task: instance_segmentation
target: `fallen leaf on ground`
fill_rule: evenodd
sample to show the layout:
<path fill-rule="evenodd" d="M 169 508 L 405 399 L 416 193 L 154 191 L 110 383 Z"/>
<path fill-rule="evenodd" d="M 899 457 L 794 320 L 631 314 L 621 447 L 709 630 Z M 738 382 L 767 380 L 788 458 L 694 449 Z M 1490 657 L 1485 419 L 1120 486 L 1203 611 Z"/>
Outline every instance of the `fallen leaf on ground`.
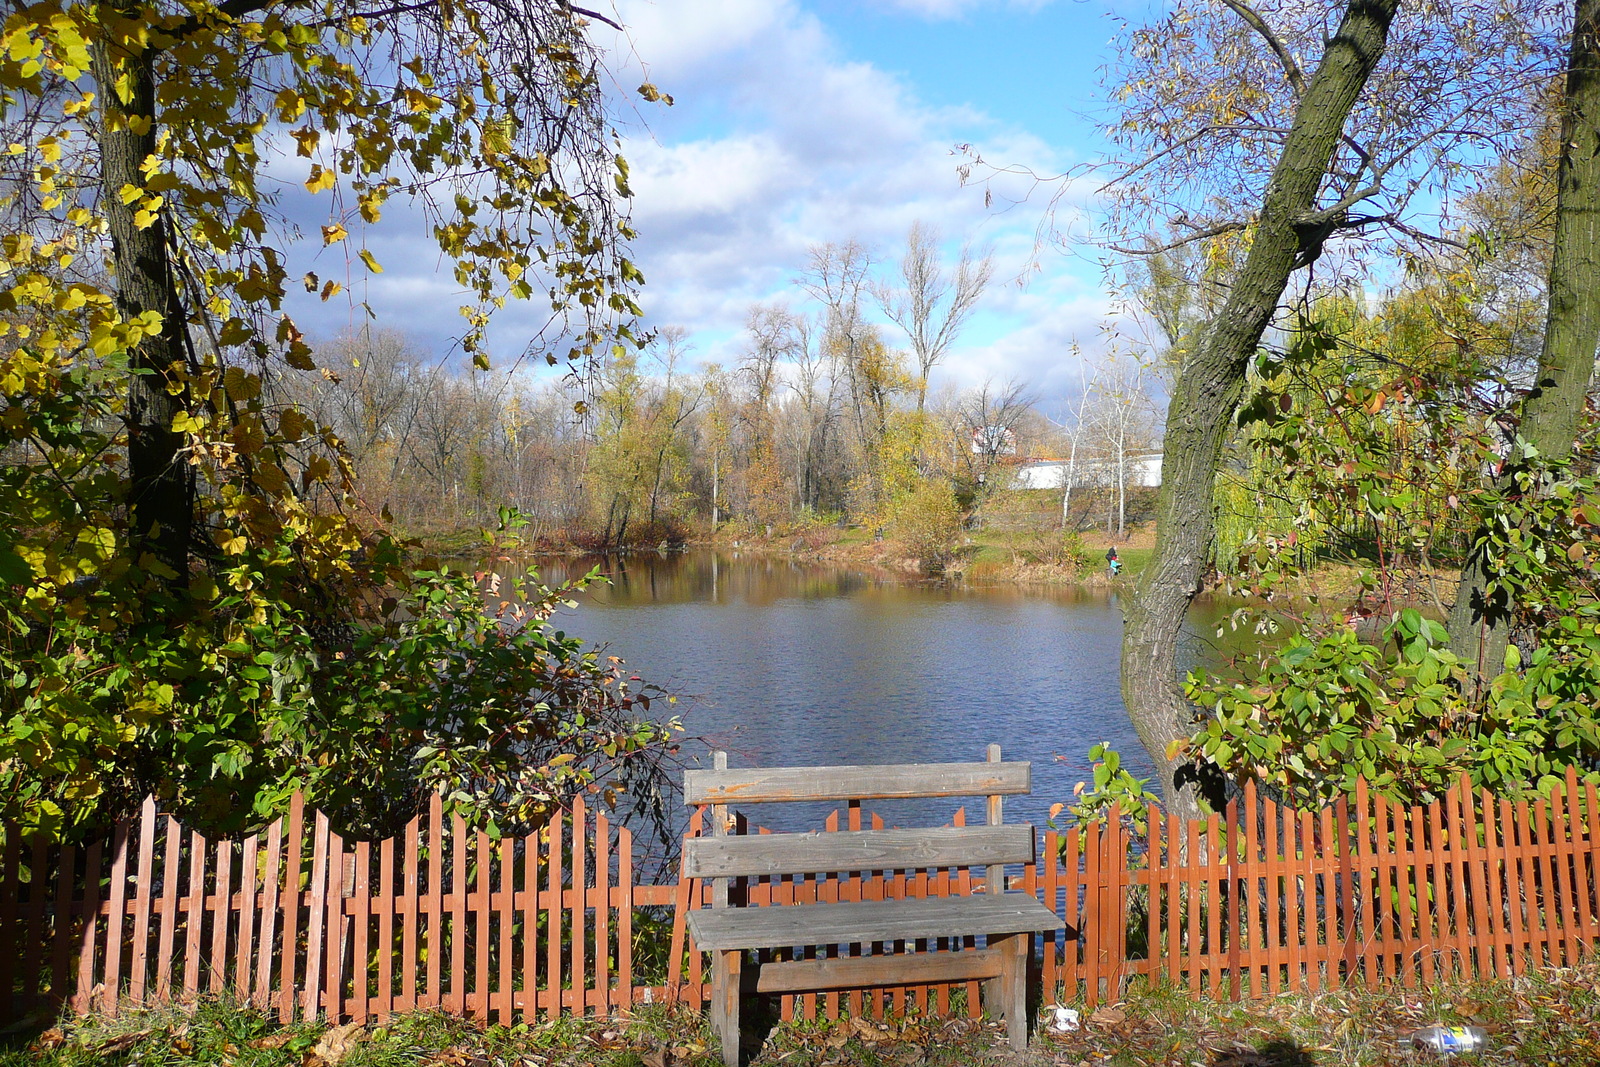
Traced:
<path fill-rule="evenodd" d="M 886 1029 L 881 1029 L 868 1020 L 860 1017 L 851 1017 L 850 1022 L 850 1027 L 854 1034 L 862 1040 L 869 1043 L 873 1043 L 887 1040 L 891 1036 Z"/>
<path fill-rule="evenodd" d="M 155 1032 L 152 1028 L 138 1031 L 126 1033 L 107 1039 L 92 1050 L 98 1053 L 110 1053 L 123 1051 L 137 1044 Z"/>
<path fill-rule="evenodd" d="M 253 1040 L 247 1043 L 249 1047 L 259 1049 L 275 1049 L 284 1046 L 294 1037 L 289 1031 L 282 1030 Z"/>
<path fill-rule="evenodd" d="M 655 1048 L 643 1052 L 640 1058 L 645 1067 L 669 1067 L 671 1060 L 670 1050 L 666 1048 Z"/>
<path fill-rule="evenodd" d="M 58 1048 L 65 1043 L 65 1034 L 58 1028 L 53 1028 L 42 1032 L 30 1047 L 36 1050 L 46 1050 Z"/>
<path fill-rule="evenodd" d="M 1103 1007 L 1094 1011 L 1089 1017 L 1089 1021 L 1094 1024 L 1104 1026 L 1112 1026 L 1119 1025 L 1126 1021 L 1126 1013 L 1118 1009 L 1110 1007 Z"/>

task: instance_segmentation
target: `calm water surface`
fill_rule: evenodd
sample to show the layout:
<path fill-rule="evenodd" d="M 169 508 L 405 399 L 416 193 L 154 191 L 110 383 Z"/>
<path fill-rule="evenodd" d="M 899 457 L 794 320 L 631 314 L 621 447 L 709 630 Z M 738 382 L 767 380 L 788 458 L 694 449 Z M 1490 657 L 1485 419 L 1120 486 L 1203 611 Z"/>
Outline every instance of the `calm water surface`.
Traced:
<path fill-rule="evenodd" d="M 1005 758 L 1033 761 L 1033 794 L 1007 801 L 1007 821 L 1045 822 L 1051 803 L 1072 799 L 1074 785 L 1089 776 L 1088 747 L 1109 740 L 1137 776 L 1150 777 L 1152 768 L 1129 722 L 1119 691 L 1121 612 L 1115 594 L 1056 588 L 980 587 L 898 579 L 791 561 L 696 552 L 684 555 L 616 558 L 597 562 L 612 584 L 595 586 L 558 625 L 623 657 L 635 672 L 684 696 L 679 706 L 688 735 L 705 740 L 684 746 L 688 766 L 709 765 L 708 747 L 726 748 L 733 766 L 761 766 L 980 761 L 989 742 L 1000 743 Z M 885 803 L 878 808 L 890 822 L 947 821 L 954 802 Z M 581 575 L 598 561 L 541 560 L 542 579 L 550 583 Z M 769 810 L 750 815 L 781 830 L 807 827 L 820 813 L 802 810 L 784 816 Z M 1209 617 L 1195 619 L 1188 656 L 1206 655 L 1213 626 Z"/>

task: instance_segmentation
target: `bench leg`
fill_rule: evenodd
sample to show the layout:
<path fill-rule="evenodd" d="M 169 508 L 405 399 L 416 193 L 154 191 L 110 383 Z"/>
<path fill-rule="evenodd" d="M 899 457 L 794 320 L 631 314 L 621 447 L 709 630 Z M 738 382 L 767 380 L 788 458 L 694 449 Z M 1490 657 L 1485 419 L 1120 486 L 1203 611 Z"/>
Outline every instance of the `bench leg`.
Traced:
<path fill-rule="evenodd" d="M 710 1010 L 711 1024 L 721 1043 L 725 1067 L 740 1067 L 740 993 L 743 950 L 713 952 L 712 995 Z"/>
<path fill-rule="evenodd" d="M 1030 1022 L 1026 1007 L 1027 977 L 1033 937 L 1027 933 L 990 937 L 988 944 L 1004 953 L 1002 976 L 985 984 L 991 1012 L 1006 1018 L 1008 1041 L 1013 1050 L 1020 1052 L 1027 1050 Z"/>

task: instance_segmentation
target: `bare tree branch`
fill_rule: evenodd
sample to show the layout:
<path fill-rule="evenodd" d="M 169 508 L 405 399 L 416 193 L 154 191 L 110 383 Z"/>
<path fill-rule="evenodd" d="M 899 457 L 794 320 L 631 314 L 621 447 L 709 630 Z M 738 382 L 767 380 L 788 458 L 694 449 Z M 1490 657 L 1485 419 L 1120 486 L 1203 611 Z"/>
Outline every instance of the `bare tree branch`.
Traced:
<path fill-rule="evenodd" d="M 1305 87 L 1303 76 L 1289 51 L 1262 17 L 1254 10 L 1239 0 L 1221 0 L 1225 5 L 1234 12 L 1262 37 L 1277 58 L 1284 72 L 1286 79 L 1297 96 L 1302 95 Z"/>

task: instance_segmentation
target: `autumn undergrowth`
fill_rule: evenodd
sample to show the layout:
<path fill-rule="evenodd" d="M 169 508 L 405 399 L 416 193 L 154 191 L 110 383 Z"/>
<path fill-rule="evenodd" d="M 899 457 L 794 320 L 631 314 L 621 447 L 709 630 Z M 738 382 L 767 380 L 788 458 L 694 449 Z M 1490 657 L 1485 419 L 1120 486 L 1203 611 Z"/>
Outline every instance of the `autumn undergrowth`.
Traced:
<path fill-rule="evenodd" d="M 1500 981 L 1373 992 L 1349 989 L 1284 995 L 1236 1004 L 1190 997 L 1185 989 L 1133 987 L 1117 1003 L 1090 1010 L 1078 1004 L 1084 1025 L 1064 1034 L 1041 1028 L 1025 1055 L 1008 1051 L 1001 1025 L 985 1020 L 918 1018 L 885 1023 L 857 1020 L 778 1023 L 747 1060 L 755 1067 L 971 1067 L 1007 1063 L 1020 1067 L 1395 1067 L 1442 1062 L 1405 1044 L 1406 1036 L 1429 1023 L 1481 1025 L 1490 1033 L 1484 1053 L 1449 1059 L 1450 1067 L 1538 1067 L 1600 1063 L 1600 964 L 1592 963 Z M 87 1067 L 413 1067 L 717 1067 L 721 1053 L 702 1015 L 656 1007 L 622 1018 L 595 1018 L 488 1027 L 433 1011 L 398 1016 L 381 1025 L 334 1027 L 308 1022 L 281 1027 L 273 1017 L 225 1001 L 206 998 L 188 1010 L 125 1011 L 116 1018 L 69 1019 L 39 1033 L 8 1036 L 0 1046 L 0 1066 Z"/>

